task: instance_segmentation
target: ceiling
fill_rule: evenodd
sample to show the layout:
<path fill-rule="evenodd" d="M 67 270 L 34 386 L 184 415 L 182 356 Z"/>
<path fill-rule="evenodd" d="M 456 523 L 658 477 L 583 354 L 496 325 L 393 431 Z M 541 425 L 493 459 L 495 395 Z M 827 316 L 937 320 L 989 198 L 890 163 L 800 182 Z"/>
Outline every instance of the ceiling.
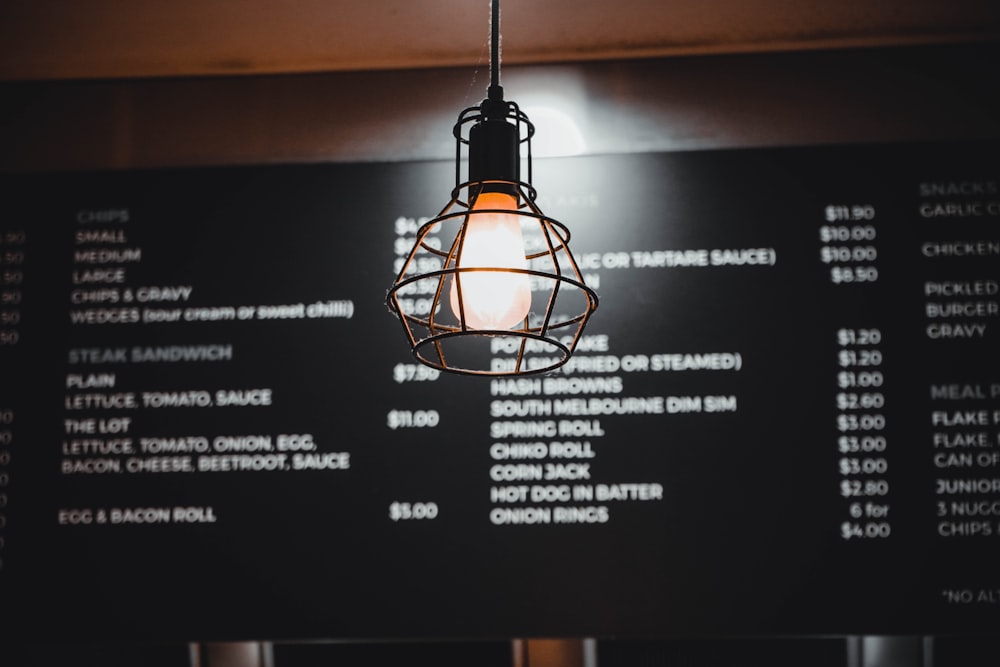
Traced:
<path fill-rule="evenodd" d="M 0 5 L 0 81 L 191 76 L 336 71 L 489 65 L 489 4 L 488 0 L 172 0 L 165 2 L 127 0 L 1 0 Z M 992 0 L 652 0 L 505 0 L 502 5 L 503 63 L 514 64 L 683 55 L 985 41 L 1000 40 L 1000 2 Z"/>

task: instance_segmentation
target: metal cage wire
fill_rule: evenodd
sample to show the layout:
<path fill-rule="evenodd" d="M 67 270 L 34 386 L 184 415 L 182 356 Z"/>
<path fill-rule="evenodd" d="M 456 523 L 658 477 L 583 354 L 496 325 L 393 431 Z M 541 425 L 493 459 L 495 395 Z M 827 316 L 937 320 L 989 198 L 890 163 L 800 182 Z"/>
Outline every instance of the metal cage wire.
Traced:
<path fill-rule="evenodd" d="M 544 215 L 528 196 L 526 183 L 505 182 L 517 188 L 523 207 L 516 212 L 503 211 L 519 218 L 530 244 L 539 250 L 525 254 L 529 269 L 471 268 L 458 266 L 458 258 L 470 218 L 499 212 L 493 209 L 471 210 L 474 202 L 455 195 L 441 213 L 418 230 L 417 239 L 387 297 L 388 306 L 400 319 L 415 357 L 426 365 L 442 370 L 466 374 L 498 376 L 540 373 L 553 370 L 564 364 L 572 353 L 590 316 L 597 307 L 597 294 L 584 283 L 581 273 L 569 249 L 569 230 L 559 222 Z M 526 274 L 532 281 L 532 306 L 521 325 L 511 329 L 475 329 L 469 326 L 463 307 L 456 314 L 447 302 L 450 289 L 461 290 L 462 275 L 479 272 Z M 475 192 L 484 182 L 466 182 L 457 187 L 456 193 Z"/>
<path fill-rule="evenodd" d="M 435 369 L 469 375 L 502 376 L 534 374 L 555 370 L 569 359 L 599 301 L 596 292 L 587 285 L 569 248 L 570 233 L 566 226 L 542 213 L 535 202 L 538 194 L 532 185 L 531 140 L 536 129 L 516 103 L 503 100 L 501 88 L 491 86 L 489 98 L 479 106 L 462 110 L 453 129 L 456 145 L 455 185 L 448 203 L 435 218 L 418 229 L 416 240 L 386 296 L 387 307 L 399 318 L 415 359 Z M 530 285 L 530 308 L 522 321 L 509 329 L 472 327 L 466 312 L 462 281 L 477 273 L 526 275 Z M 459 265 L 468 229 L 476 217 L 499 214 L 516 217 L 523 236 L 525 268 Z M 509 148 L 514 151 L 513 164 L 487 165 L 488 179 L 478 172 L 463 183 L 461 173 L 464 152 L 471 163 L 473 129 L 481 124 L 495 124 L 498 120 L 513 126 Z M 516 210 L 474 207 L 483 192 L 500 192 L 514 198 Z M 522 162 L 528 181 L 521 180 Z"/>

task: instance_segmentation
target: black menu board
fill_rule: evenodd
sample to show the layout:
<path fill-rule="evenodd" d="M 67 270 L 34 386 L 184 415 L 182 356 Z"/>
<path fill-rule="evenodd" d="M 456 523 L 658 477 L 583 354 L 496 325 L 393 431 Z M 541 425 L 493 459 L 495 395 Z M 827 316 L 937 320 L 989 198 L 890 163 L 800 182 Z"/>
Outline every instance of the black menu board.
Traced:
<path fill-rule="evenodd" d="M 602 300 L 571 361 L 556 373 L 512 379 L 450 377 L 416 363 L 383 299 L 420 225 L 447 203 L 454 167 L 451 163 L 277 165 L 3 176 L 0 221 L 0 624 L 6 637 L 43 626 L 55 637 L 186 639 L 576 636 L 657 638 L 722 635 L 993 633 L 1000 624 L 1000 166 L 995 143 L 816 147 L 537 159 L 534 172 L 541 210 L 570 226 L 575 259 Z M 514 355 L 499 338 L 493 354 L 499 367 Z"/>

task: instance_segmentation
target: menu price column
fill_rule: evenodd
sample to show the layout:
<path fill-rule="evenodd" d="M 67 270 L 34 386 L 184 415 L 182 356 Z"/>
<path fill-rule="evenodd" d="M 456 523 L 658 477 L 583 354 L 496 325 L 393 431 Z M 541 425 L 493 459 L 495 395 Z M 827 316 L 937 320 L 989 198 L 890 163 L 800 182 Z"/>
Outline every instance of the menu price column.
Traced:
<path fill-rule="evenodd" d="M 859 205 L 828 205 L 825 209 L 825 217 L 828 224 L 820 227 L 820 239 L 823 244 L 820 249 L 820 259 L 825 264 L 830 265 L 829 277 L 832 284 L 872 283 L 878 280 L 878 269 L 875 263 L 878 256 L 878 250 L 876 246 L 877 230 L 873 222 L 875 218 L 875 207 L 869 204 Z"/>
<path fill-rule="evenodd" d="M 844 541 L 888 538 L 891 534 L 888 469 L 886 425 L 883 360 L 883 331 L 877 326 L 839 326 L 836 331 L 837 361 L 835 404 L 840 495 L 846 502 L 845 513 L 839 517 L 839 534 Z M 819 228 L 819 260 L 828 270 L 828 280 L 838 291 L 845 290 L 849 298 L 861 298 L 861 292 L 879 281 L 879 253 L 875 205 L 864 204 L 829 204 L 824 209 L 825 224 Z M 855 322 L 843 321 L 838 323 L 851 325 Z"/>
<path fill-rule="evenodd" d="M 422 405 L 418 408 L 394 408 L 387 411 L 385 425 L 391 431 L 404 435 L 411 431 L 426 432 L 441 425 L 442 417 L 439 410 Z M 392 523 L 409 522 L 429 522 L 439 517 L 440 507 L 436 500 L 421 496 L 417 498 L 395 498 L 389 502 L 386 515 Z M 427 397 L 426 384 L 438 381 L 441 371 L 416 362 L 399 363 L 392 366 L 392 380 L 402 387 L 412 386 L 419 396 Z M 415 242 L 419 229 L 430 219 L 399 216 L 394 223 L 395 232 L 393 274 L 397 276 Z M 419 292 L 426 287 L 422 280 L 400 292 L 406 295 L 403 300 L 416 299 L 415 303 L 403 306 L 425 315 L 429 314 L 434 295 Z M 421 272 L 441 269 L 440 261 L 435 258 L 420 257 L 415 268 Z M 438 239 L 431 234 L 425 242 L 438 245 Z"/>
<path fill-rule="evenodd" d="M 400 409 L 392 409 L 387 412 L 386 419 L 386 426 L 392 431 L 407 431 L 411 429 L 425 430 L 437 428 L 441 422 L 441 415 L 437 409 L 420 409 L 416 410 Z M 388 506 L 387 516 L 394 523 L 410 521 L 430 521 L 437 518 L 439 514 L 439 507 L 437 502 L 424 498 L 414 499 L 393 499 Z M 431 378 L 425 372 L 419 372 L 414 369 L 413 379 L 419 373 L 426 380 Z M 405 366 L 399 363 L 396 368 L 398 377 L 399 366 Z M 427 368 L 435 373 L 440 372 Z"/>
<path fill-rule="evenodd" d="M 889 482 L 886 476 L 890 461 L 885 455 L 889 443 L 885 434 L 886 419 L 882 409 L 885 405 L 885 395 L 880 389 L 884 381 L 884 373 L 880 369 L 883 359 L 882 350 L 878 347 L 882 339 L 881 331 L 875 328 L 861 329 L 844 329 L 838 330 L 838 362 L 843 369 L 837 375 L 838 392 L 836 398 L 837 413 L 838 450 L 841 455 L 838 466 L 841 477 L 841 496 L 848 500 L 848 519 L 842 522 L 840 528 L 841 537 L 846 540 L 865 538 L 887 538 L 891 533 L 891 524 L 888 520 L 890 505 L 884 502 L 889 493 Z"/>
<path fill-rule="evenodd" d="M 24 275 L 26 232 L 22 230 L 2 230 L 0 234 L 0 347 L 12 347 L 20 341 L 20 331 L 21 315 L 20 306 L 23 298 L 22 287 Z"/>
<path fill-rule="evenodd" d="M 15 355 L 18 345 L 22 339 L 21 327 L 23 291 L 25 273 L 27 232 L 22 229 L 0 229 L 0 355 L 5 357 Z M 7 514 L 9 499 L 10 470 L 15 433 L 14 428 L 16 409 L 10 402 L 12 396 L 4 395 L 0 401 L 0 580 L 2 580 L 7 546 Z M 16 376 L 5 361 L 5 370 L 9 373 L 5 389 L 13 391 L 14 387 L 10 379 L 11 375 Z"/>

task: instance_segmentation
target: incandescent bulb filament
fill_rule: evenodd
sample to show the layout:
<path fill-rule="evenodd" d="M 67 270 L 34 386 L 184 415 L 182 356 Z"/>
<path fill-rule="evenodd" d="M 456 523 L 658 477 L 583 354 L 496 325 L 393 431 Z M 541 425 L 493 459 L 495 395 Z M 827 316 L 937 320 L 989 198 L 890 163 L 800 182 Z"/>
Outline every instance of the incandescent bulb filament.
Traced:
<path fill-rule="evenodd" d="M 468 328 L 483 330 L 507 330 L 521 324 L 529 313 L 531 302 L 530 277 L 524 273 L 511 273 L 508 269 L 528 269 L 519 215 L 502 211 L 517 212 L 517 201 L 514 196 L 499 192 L 482 192 L 476 199 L 468 216 L 465 234 L 456 264 L 459 269 L 491 269 L 480 271 L 461 271 L 452 280 L 450 303 L 453 313 L 460 319 L 459 281 L 461 288 L 461 304 L 464 308 L 465 323 Z"/>

